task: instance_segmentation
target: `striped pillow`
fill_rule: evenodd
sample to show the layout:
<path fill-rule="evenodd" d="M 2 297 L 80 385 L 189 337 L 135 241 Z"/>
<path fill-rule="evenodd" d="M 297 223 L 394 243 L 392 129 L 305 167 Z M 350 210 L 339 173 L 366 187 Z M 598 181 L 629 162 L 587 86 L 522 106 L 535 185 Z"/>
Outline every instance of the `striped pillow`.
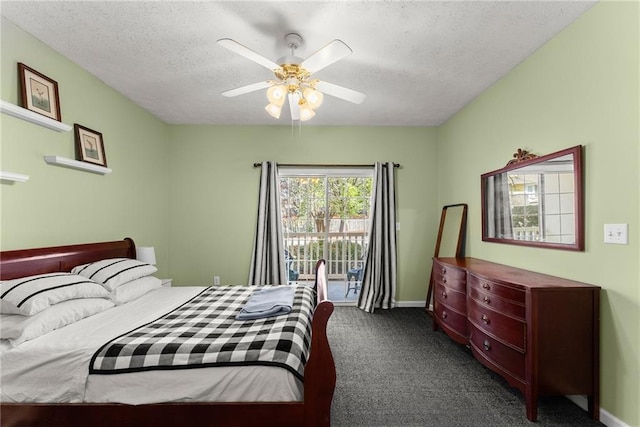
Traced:
<path fill-rule="evenodd" d="M 109 293 L 100 284 L 79 275 L 68 273 L 49 273 L 0 282 L 0 313 L 9 314 L 33 315 L 57 303 L 78 298 L 109 298 Z"/>
<path fill-rule="evenodd" d="M 142 277 L 148 276 L 156 272 L 157 268 L 151 265 L 134 259 L 124 258 L 113 258 L 99 261 L 74 267 L 71 272 L 85 277 L 100 283 L 110 292 L 114 290 L 119 286 L 123 284 Z"/>

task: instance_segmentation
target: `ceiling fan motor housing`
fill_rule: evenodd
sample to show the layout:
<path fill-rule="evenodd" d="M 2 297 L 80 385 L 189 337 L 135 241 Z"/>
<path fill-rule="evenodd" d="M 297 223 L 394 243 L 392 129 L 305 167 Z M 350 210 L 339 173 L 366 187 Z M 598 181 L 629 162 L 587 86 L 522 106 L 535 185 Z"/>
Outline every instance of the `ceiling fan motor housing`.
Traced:
<path fill-rule="evenodd" d="M 278 64 L 284 67 L 286 65 L 298 65 L 302 63 L 303 59 L 299 57 L 291 55 L 280 57 L 277 61 Z"/>

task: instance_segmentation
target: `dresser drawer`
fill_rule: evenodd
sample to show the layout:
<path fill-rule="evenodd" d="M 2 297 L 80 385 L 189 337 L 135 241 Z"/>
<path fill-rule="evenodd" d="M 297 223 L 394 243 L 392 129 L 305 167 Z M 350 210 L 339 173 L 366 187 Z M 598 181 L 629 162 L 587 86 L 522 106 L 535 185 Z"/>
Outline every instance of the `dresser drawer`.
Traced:
<path fill-rule="evenodd" d="M 485 293 L 498 296 L 502 298 L 508 299 L 525 304 L 525 291 L 512 287 L 490 281 L 474 274 L 475 273 L 470 273 L 468 279 L 468 287 L 474 287 Z"/>
<path fill-rule="evenodd" d="M 526 316 L 526 309 L 524 304 L 505 299 L 496 295 L 496 294 L 481 292 L 480 287 L 474 286 L 470 286 L 467 290 L 469 297 L 477 302 L 479 305 L 484 306 L 505 314 L 525 320 Z"/>
<path fill-rule="evenodd" d="M 475 351 L 485 358 L 517 378 L 525 379 L 525 354 L 505 345 L 487 335 L 477 328 L 472 325 L 469 327 L 470 333 L 470 344 Z"/>
<path fill-rule="evenodd" d="M 453 309 L 459 313 L 459 314 L 466 315 L 466 294 L 462 292 L 459 292 L 441 284 L 436 281 L 435 288 L 435 297 L 438 302 Z"/>
<path fill-rule="evenodd" d="M 434 261 L 433 268 L 433 279 L 437 282 L 453 289 L 466 293 L 466 278 L 467 276 L 465 270 L 453 267 Z"/>
<path fill-rule="evenodd" d="M 505 315 L 481 305 L 473 299 L 467 299 L 467 315 L 469 322 L 473 324 L 478 328 L 506 344 L 524 352 L 525 348 L 525 344 L 526 326 L 525 322 Z"/>
<path fill-rule="evenodd" d="M 436 300 L 434 308 L 434 315 L 437 319 L 438 324 L 442 326 L 444 330 L 449 329 L 461 336 L 466 341 L 468 336 L 467 331 L 467 318 L 465 314 L 460 314 L 450 309 L 450 308 Z"/>

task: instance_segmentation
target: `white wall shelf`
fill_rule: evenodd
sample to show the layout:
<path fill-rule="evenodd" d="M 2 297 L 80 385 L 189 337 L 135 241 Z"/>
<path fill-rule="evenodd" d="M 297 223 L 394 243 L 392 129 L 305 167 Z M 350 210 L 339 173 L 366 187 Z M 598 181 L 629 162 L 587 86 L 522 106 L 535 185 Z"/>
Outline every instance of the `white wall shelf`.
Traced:
<path fill-rule="evenodd" d="M 59 132 L 68 132 L 73 128 L 70 125 L 54 120 L 42 115 L 29 110 L 0 99 L 0 111 L 5 114 L 42 126 Z"/>
<path fill-rule="evenodd" d="M 0 180 L 6 181 L 19 182 L 25 182 L 29 180 L 30 176 L 11 172 L 4 171 L 0 171 Z"/>
<path fill-rule="evenodd" d="M 55 165 L 65 167 L 81 170 L 104 175 L 112 173 L 112 169 L 88 163 L 70 159 L 63 157 L 54 155 L 44 156 L 45 162 L 51 165 Z"/>

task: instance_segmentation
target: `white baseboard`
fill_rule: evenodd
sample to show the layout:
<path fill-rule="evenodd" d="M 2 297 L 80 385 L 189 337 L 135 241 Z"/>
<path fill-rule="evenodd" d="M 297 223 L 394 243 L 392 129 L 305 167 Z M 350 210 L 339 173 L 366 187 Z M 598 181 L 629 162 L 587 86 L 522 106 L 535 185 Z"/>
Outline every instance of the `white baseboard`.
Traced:
<path fill-rule="evenodd" d="M 404 308 L 425 308 L 425 301 L 396 301 L 393 307 Z M 333 302 L 334 306 L 357 306 L 357 303 L 352 302 L 340 301 Z"/>
<path fill-rule="evenodd" d="M 396 301 L 395 306 L 398 307 L 404 308 L 413 307 L 417 307 L 424 308 L 425 306 L 425 302 L 426 301 L 423 300 L 419 301 Z"/>
<path fill-rule="evenodd" d="M 600 411 L 600 422 L 604 424 L 609 427 L 631 427 L 605 410 L 601 408 Z M 566 397 L 581 408 L 586 411 L 588 410 L 588 404 L 586 396 L 580 395 L 570 395 Z"/>

